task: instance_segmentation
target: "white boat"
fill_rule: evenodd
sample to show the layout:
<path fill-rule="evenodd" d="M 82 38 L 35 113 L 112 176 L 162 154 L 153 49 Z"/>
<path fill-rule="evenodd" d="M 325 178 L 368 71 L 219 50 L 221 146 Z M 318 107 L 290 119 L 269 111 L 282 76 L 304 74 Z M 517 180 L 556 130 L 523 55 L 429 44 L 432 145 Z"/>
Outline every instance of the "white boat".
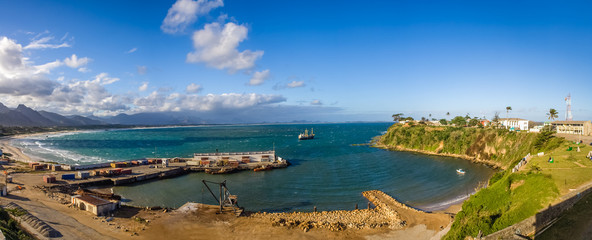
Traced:
<path fill-rule="evenodd" d="M 458 169 L 455 171 L 459 174 L 465 174 L 465 171 L 462 169 Z"/>

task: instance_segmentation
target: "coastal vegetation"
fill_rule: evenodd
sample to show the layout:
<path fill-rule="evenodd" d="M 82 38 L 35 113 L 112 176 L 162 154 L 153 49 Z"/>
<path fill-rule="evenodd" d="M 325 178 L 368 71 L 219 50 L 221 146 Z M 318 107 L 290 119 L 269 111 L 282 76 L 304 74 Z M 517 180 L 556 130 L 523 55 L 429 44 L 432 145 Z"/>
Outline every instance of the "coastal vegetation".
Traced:
<path fill-rule="evenodd" d="M 7 210 L 11 211 L 13 215 L 18 216 L 22 215 L 22 213 L 13 209 L 6 209 L 0 208 L 0 229 L 6 238 L 7 239 L 23 239 L 27 240 L 30 239 L 34 239 L 28 234 L 24 231 L 20 229 L 17 222 L 9 216 Z"/>
<path fill-rule="evenodd" d="M 444 239 L 463 239 L 468 236 L 476 237 L 480 233 L 487 235 L 519 222 L 533 215 L 558 199 L 560 195 L 565 194 L 589 181 L 592 174 L 592 161 L 585 158 L 591 147 L 554 136 L 554 133 L 547 131 L 540 133 L 515 132 L 504 129 L 465 127 L 459 127 L 395 124 L 376 142 L 378 146 L 399 150 L 419 151 L 424 153 L 457 156 L 499 167 L 499 171 L 490 178 L 488 186 L 480 190 L 464 202 L 462 209 L 455 217 L 454 223 Z M 523 157 L 529 153 L 533 156 L 523 168 L 513 174 L 511 170 Z M 548 161 L 551 157 L 555 161 Z"/>
<path fill-rule="evenodd" d="M 535 151 L 534 145 L 538 135 L 533 133 L 523 133 L 511 132 L 505 129 L 481 128 L 451 127 L 438 127 L 423 125 L 409 125 L 395 124 L 388 129 L 387 133 L 380 137 L 378 144 L 380 146 L 402 150 L 417 150 L 428 153 L 447 155 L 457 155 L 461 157 L 473 159 L 500 168 L 505 168 L 518 161 L 527 154 Z M 464 126 L 462 122 L 467 123 L 464 117 L 454 117 L 452 124 Z"/>

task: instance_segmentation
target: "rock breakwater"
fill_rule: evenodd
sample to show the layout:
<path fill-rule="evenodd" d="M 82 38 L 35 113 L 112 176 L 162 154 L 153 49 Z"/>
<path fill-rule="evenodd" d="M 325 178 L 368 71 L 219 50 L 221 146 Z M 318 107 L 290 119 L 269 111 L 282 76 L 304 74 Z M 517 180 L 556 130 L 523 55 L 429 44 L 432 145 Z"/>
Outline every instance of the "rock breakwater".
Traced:
<path fill-rule="evenodd" d="M 313 228 L 324 228 L 333 231 L 341 231 L 347 229 L 366 229 L 386 227 L 393 229 L 400 229 L 408 225 L 410 220 L 415 220 L 416 218 L 405 217 L 411 213 L 422 214 L 429 214 L 410 207 L 395 200 L 395 199 L 381 191 L 376 190 L 368 191 L 361 193 L 376 207 L 369 209 L 359 209 L 351 211 L 340 210 L 336 211 L 308 212 L 274 213 L 255 213 L 250 217 L 266 219 L 270 221 L 272 226 L 280 226 L 292 228 L 299 228 L 304 231 L 308 231 Z M 404 211 L 404 215 L 399 214 Z"/>

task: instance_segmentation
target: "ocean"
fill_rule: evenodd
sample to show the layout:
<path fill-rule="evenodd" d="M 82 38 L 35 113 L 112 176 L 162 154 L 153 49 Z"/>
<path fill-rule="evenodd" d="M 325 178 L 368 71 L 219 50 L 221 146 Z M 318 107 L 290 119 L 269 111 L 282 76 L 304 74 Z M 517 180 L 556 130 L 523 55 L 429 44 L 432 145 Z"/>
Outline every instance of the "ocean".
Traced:
<path fill-rule="evenodd" d="M 373 137 L 383 134 L 392 123 L 335 123 L 337 124 L 223 125 L 184 127 L 107 130 L 45 135 L 13 140 L 13 144 L 32 157 L 68 164 L 83 164 L 154 157 L 192 157 L 193 153 L 218 151 L 222 152 L 275 150 L 277 155 L 293 163 L 288 168 L 262 172 L 245 171 L 227 175 L 211 175 L 203 173 L 194 173 L 164 180 L 151 181 L 130 185 L 113 187 L 114 193 L 122 195 L 126 204 L 137 206 L 159 206 L 176 208 L 189 201 L 213 204 L 216 202 L 200 180 L 219 182 L 226 180 L 231 193 L 238 196 L 239 205 L 251 211 L 310 211 L 316 206 L 319 211 L 330 210 L 354 210 L 356 203 L 361 208 L 365 208 L 368 201 L 360 194 L 364 191 L 378 189 L 394 197 L 399 201 L 424 210 L 438 210 L 463 199 L 493 174 L 493 170 L 486 166 L 455 158 L 391 151 L 371 147 L 367 145 Z M 316 136 L 313 140 L 299 141 L 296 136 L 307 128 L 313 128 Z M 459 176 L 455 170 L 461 168 L 467 173 Z"/>

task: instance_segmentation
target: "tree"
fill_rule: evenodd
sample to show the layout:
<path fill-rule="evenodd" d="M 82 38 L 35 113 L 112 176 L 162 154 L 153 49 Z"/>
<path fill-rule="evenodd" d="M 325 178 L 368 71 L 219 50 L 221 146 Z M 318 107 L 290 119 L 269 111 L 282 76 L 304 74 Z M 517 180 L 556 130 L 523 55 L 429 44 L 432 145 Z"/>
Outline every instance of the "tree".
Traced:
<path fill-rule="evenodd" d="M 480 122 L 480 121 L 474 118 L 472 120 L 471 118 L 468 124 L 469 126 L 474 127 L 472 126 L 476 126 L 481 123 Z"/>
<path fill-rule="evenodd" d="M 445 119 L 441 119 L 439 120 L 440 124 L 445 125 L 449 124 L 447 123 L 449 122 Z"/>
<path fill-rule="evenodd" d="M 467 123 L 465 118 L 461 116 L 458 116 L 454 118 L 451 121 L 451 123 L 457 126 L 466 126 L 466 122 Z"/>
<path fill-rule="evenodd" d="M 507 106 L 506 108 L 507 114 L 507 118 L 509 118 L 509 111 L 513 110 L 512 109 L 512 107 L 511 106 Z"/>
<path fill-rule="evenodd" d="M 450 116 L 450 113 L 448 112 L 445 114 L 448 116 Z"/>
<path fill-rule="evenodd" d="M 466 120 L 472 119 L 471 118 L 469 114 L 468 112 L 465 117 Z"/>
<path fill-rule="evenodd" d="M 549 120 L 553 121 L 554 119 L 558 117 L 558 114 L 557 110 L 556 110 L 552 108 L 551 108 L 547 114 Z"/>
<path fill-rule="evenodd" d="M 403 116 L 403 113 L 397 113 L 399 114 L 394 114 L 392 115 L 393 119 L 393 121 L 397 122 L 401 120 Z"/>
<path fill-rule="evenodd" d="M 422 122 L 425 122 L 426 120 L 425 116 L 424 118 L 423 116 L 421 119 Z"/>

